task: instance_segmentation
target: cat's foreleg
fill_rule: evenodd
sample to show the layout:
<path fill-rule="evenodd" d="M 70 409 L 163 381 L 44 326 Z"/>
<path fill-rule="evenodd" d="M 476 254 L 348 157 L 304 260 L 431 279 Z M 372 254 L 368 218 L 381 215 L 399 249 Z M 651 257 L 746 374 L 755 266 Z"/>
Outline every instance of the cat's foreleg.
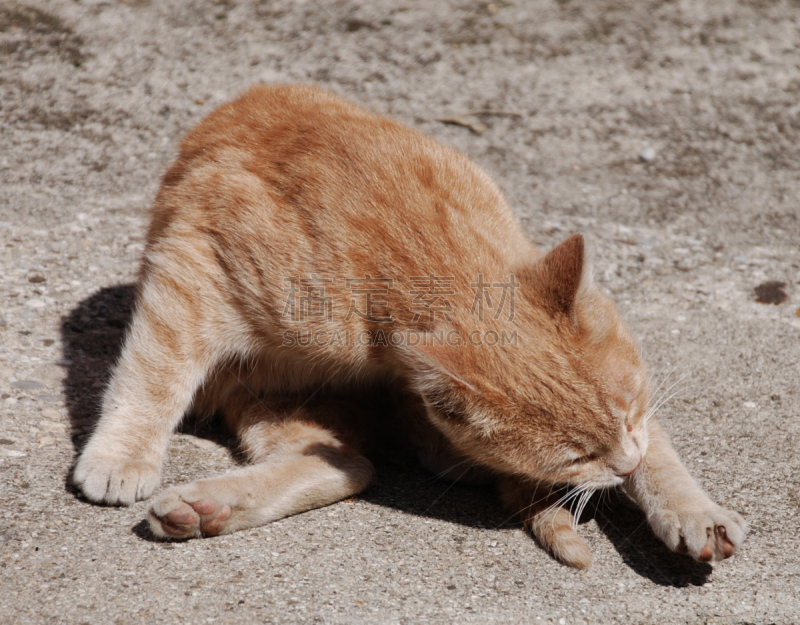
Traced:
<path fill-rule="evenodd" d="M 648 425 L 649 445 L 641 467 L 625 481 L 624 489 L 645 513 L 655 534 L 673 551 L 687 553 L 699 561 L 721 560 L 734 554 L 743 542 L 747 527 L 743 518 L 737 513 L 723 508 L 711 501 L 691 476 L 678 457 L 661 426 L 653 419 Z"/>
<path fill-rule="evenodd" d="M 591 565 L 592 559 L 588 546 L 575 530 L 575 519 L 567 506 L 561 505 L 560 498 L 550 486 L 530 484 L 514 478 L 502 478 L 499 483 L 501 496 L 509 512 L 516 513 L 526 529 L 530 531 L 541 545 L 557 559 L 566 564 L 583 570 Z"/>
<path fill-rule="evenodd" d="M 294 420 L 278 424 L 264 423 L 251 425 L 242 436 L 244 446 L 258 464 L 233 471 L 225 475 L 170 488 L 156 498 L 148 515 L 151 530 L 157 537 L 178 539 L 225 534 L 265 524 L 278 519 L 339 501 L 363 490 L 371 480 L 374 470 L 369 460 L 343 443 L 331 432 L 317 425 Z"/>
<path fill-rule="evenodd" d="M 151 280 L 145 284 L 120 357 L 103 398 L 101 418 L 75 466 L 72 479 L 88 499 L 97 502 L 128 505 L 150 496 L 160 483 L 160 472 L 169 437 L 190 405 L 194 393 L 212 364 L 213 358 L 209 350 L 203 351 L 188 321 L 192 318 L 179 293 L 169 286 Z"/>

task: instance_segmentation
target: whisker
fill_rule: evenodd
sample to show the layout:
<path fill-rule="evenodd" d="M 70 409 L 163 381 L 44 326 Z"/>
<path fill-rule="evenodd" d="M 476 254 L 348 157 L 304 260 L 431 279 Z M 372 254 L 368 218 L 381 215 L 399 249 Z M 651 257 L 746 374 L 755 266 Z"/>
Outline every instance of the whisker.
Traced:
<path fill-rule="evenodd" d="M 423 483 L 430 483 L 441 479 L 445 477 L 450 472 L 466 463 L 471 462 L 470 469 L 478 463 L 475 460 L 465 459 L 460 461 L 445 469 L 439 473 L 425 479 Z"/>
<path fill-rule="evenodd" d="M 454 480 L 448 486 L 425 510 L 423 513 L 423 515 L 427 513 L 440 499 L 446 495 L 449 490 L 453 488 L 460 479 L 464 477 L 467 473 L 476 463 L 472 462 L 470 466 L 469 466 Z"/>
<path fill-rule="evenodd" d="M 691 383 L 679 388 L 668 396 L 664 397 L 645 414 L 645 423 L 661 408 L 669 401 L 677 395 L 694 386 L 694 383 Z M 674 387 L 674 385 L 670 389 Z"/>
<path fill-rule="evenodd" d="M 571 526 L 573 530 L 577 529 L 582 507 L 584 503 L 586 496 L 588 492 L 588 489 L 583 491 L 578 499 L 575 511 L 569 510 L 572 514 L 572 521 Z"/>
<path fill-rule="evenodd" d="M 531 503 L 520 510 L 514 513 L 510 516 L 494 527 L 494 529 L 498 529 L 507 523 L 512 519 L 533 507 L 541 501 L 546 500 L 549 494 L 534 500 L 537 491 L 535 488 L 531 498 Z M 540 481 L 537 481 L 537 486 L 539 485 Z"/>
<path fill-rule="evenodd" d="M 575 500 L 581 493 L 580 488 L 577 486 L 574 490 L 570 491 L 569 499 L 560 506 L 551 506 L 544 511 L 540 516 L 539 514 L 541 520 L 545 520 L 549 514 L 551 521 L 551 528 L 555 533 L 555 524 L 557 509 L 561 509 L 568 504 L 569 504 L 570 515 Z M 554 507 L 556 510 L 551 515 L 550 512 Z"/>
<path fill-rule="evenodd" d="M 662 407 L 665 397 L 669 399 L 668 395 L 674 388 L 688 377 L 688 373 L 680 378 L 663 391 L 662 391 L 660 395 L 654 399 L 651 399 L 650 404 L 645 414 L 645 423 Z M 661 388 L 660 384 L 659 388 Z"/>
<path fill-rule="evenodd" d="M 583 487 L 578 487 L 575 491 L 579 493 L 577 497 L 573 498 L 570 502 L 569 508 L 569 512 L 571 516 L 570 523 L 570 527 L 574 527 L 575 523 L 575 514 L 572 508 L 577 508 L 580 506 L 580 502 L 584 494 Z M 553 526 L 554 529 L 555 513 L 552 520 Z"/>
<path fill-rule="evenodd" d="M 673 368 L 668 371 L 662 379 L 658 386 L 650 393 L 651 401 L 652 403 L 652 398 L 656 396 L 663 386 L 670 378 L 673 372 L 678 368 L 676 364 Z"/>
<path fill-rule="evenodd" d="M 594 492 L 594 489 L 588 482 L 582 486 L 582 493 L 577 503 L 576 509 L 573 514 L 571 526 L 573 531 L 577 531 L 579 521 L 587 504 Z"/>
<path fill-rule="evenodd" d="M 579 505 L 577 514 L 574 517 L 574 525 L 573 529 L 576 531 L 581 517 L 585 509 L 595 492 L 595 489 L 591 488 L 587 488 L 585 492 Z"/>
<path fill-rule="evenodd" d="M 527 506 L 517 513 L 518 514 L 525 511 L 529 509 L 540 502 L 548 499 L 552 495 L 553 489 L 552 485 L 551 488 L 547 494 L 541 497 Z M 563 501 L 567 499 L 572 493 L 572 491 L 569 491 L 563 496 L 553 504 L 537 515 L 540 516 L 544 514 L 552 508 L 558 505 Z"/>
<path fill-rule="evenodd" d="M 572 508 L 576 500 L 583 496 L 584 491 L 588 486 L 588 484 L 584 484 L 573 488 L 565 495 L 538 515 L 540 518 L 544 518 L 555 508 L 563 507 L 569 504 L 569 510 L 572 515 Z M 555 513 L 552 516 L 551 523 L 554 530 L 555 528 Z"/>
<path fill-rule="evenodd" d="M 690 376 L 687 374 L 682 376 L 667 388 L 656 398 L 651 401 L 650 409 L 656 404 L 674 388 Z M 663 384 L 658 386 L 657 392 L 662 388 Z M 652 397 L 656 397 L 655 392 Z"/>
<path fill-rule="evenodd" d="M 565 503 L 576 496 L 577 492 L 574 488 L 572 488 L 555 502 L 542 511 L 537 512 L 536 517 L 541 518 L 545 517 L 552 509 Z M 521 511 L 523 512 L 541 501 L 544 501 L 552 495 L 552 486 L 550 492 L 546 495 L 540 498 L 535 502 Z"/>
<path fill-rule="evenodd" d="M 536 482 L 531 497 L 531 503 L 517 511 L 494 527 L 496 529 L 504 525 L 517 516 L 521 515 L 528 510 L 534 507 L 541 502 L 546 500 L 551 497 L 555 489 L 560 488 L 555 484 L 549 482 L 547 493 L 537 499 L 533 499 L 539 491 L 543 480 L 538 480 L 534 481 Z M 539 516 L 543 513 L 538 513 L 537 516 Z"/>

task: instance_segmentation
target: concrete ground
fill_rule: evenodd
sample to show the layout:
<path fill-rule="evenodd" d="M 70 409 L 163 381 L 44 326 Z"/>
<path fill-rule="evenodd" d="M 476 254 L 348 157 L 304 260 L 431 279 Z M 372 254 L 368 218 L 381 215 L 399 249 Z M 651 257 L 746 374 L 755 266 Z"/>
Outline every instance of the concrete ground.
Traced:
<path fill-rule="evenodd" d="M 798 538 L 800 393 L 800 9 L 794 1 L 517 0 L 513 2 L 320 0 L 150 2 L 146 0 L 7 0 L 0 4 L 0 571 L 1 623 L 294 623 L 800 623 L 800 542 Z M 670 553 L 652 536 L 641 514 L 617 494 L 589 507 L 579 531 L 590 542 L 596 562 L 583 574 L 554 562 L 519 528 L 506 520 L 492 491 L 443 485 L 415 466 L 381 466 L 380 481 L 356 499 L 234 535 L 172 544 L 154 543 L 143 529 L 146 501 L 127 509 L 90 506 L 65 486 L 70 464 L 96 417 L 97 400 L 124 331 L 150 203 L 182 134 L 215 107 L 256 82 L 315 82 L 461 149 L 485 166 L 501 183 L 532 240 L 547 248 L 573 232 L 584 232 L 593 249 L 596 277 L 615 298 L 641 343 L 653 377 L 678 391 L 659 413 L 687 465 L 715 500 L 744 514 L 752 530 L 739 556 L 711 567 Z M 224 471 L 235 462 L 214 432 L 187 432 L 174 436 L 163 483 L 172 484 Z M 771 291 L 778 304 L 757 304 L 755 288 L 771 280 L 787 284 Z M 463 115 L 470 127 L 436 121 Z"/>

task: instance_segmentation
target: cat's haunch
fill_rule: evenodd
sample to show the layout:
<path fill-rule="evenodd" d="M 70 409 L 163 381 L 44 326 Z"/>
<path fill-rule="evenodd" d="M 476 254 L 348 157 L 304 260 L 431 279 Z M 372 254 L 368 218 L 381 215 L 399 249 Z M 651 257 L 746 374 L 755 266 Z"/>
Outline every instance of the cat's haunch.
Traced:
<path fill-rule="evenodd" d="M 687 473 L 654 417 L 639 351 L 609 299 L 593 284 L 581 235 L 574 235 L 543 256 L 526 239 L 494 180 L 463 155 L 410 129 L 311 86 L 256 87 L 212 113 L 185 138 L 155 200 L 139 277 L 136 307 L 122 353 L 104 397 L 101 420 L 74 468 L 74 481 L 91 501 L 125 505 L 150 497 L 158 487 L 168 439 L 185 414 L 221 414 L 239 438 L 251 464 L 230 473 L 168 489 L 157 496 L 148 515 L 153 533 L 162 538 L 185 538 L 233 532 L 341 500 L 367 487 L 374 473 L 369 457 L 387 446 L 411 445 L 427 467 L 442 473 L 462 463 L 498 484 L 503 501 L 557 558 L 581 569 L 592 561 L 587 546 L 575 531 L 576 516 L 594 490 L 621 485 L 644 511 L 655 533 L 671 548 L 703 561 L 728 557 L 739 547 L 747 530 L 742 517 L 713 503 Z M 373 400 L 379 391 L 394 397 L 391 411 Z M 555 485 L 572 487 L 565 499 L 553 495 Z"/>

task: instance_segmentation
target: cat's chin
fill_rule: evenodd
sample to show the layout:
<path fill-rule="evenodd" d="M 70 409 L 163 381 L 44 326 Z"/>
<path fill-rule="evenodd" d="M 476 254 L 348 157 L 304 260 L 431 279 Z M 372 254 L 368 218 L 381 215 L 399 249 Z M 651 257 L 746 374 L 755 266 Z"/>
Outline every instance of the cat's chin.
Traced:
<path fill-rule="evenodd" d="M 575 486 L 580 486 L 594 490 L 603 490 L 616 488 L 623 485 L 625 481 L 624 479 L 615 476 L 613 479 L 607 480 L 592 481 L 575 484 Z"/>
<path fill-rule="evenodd" d="M 583 488 L 587 490 L 603 490 L 616 488 L 623 485 L 626 479 L 615 475 L 605 478 L 582 480 L 571 480 L 569 483 L 570 486 Z"/>
<path fill-rule="evenodd" d="M 629 476 L 620 476 L 615 474 L 611 471 L 605 472 L 592 472 L 592 475 L 581 475 L 580 473 L 567 476 L 561 483 L 563 485 L 576 488 L 580 487 L 589 490 L 600 490 L 616 488 L 624 484 Z"/>

